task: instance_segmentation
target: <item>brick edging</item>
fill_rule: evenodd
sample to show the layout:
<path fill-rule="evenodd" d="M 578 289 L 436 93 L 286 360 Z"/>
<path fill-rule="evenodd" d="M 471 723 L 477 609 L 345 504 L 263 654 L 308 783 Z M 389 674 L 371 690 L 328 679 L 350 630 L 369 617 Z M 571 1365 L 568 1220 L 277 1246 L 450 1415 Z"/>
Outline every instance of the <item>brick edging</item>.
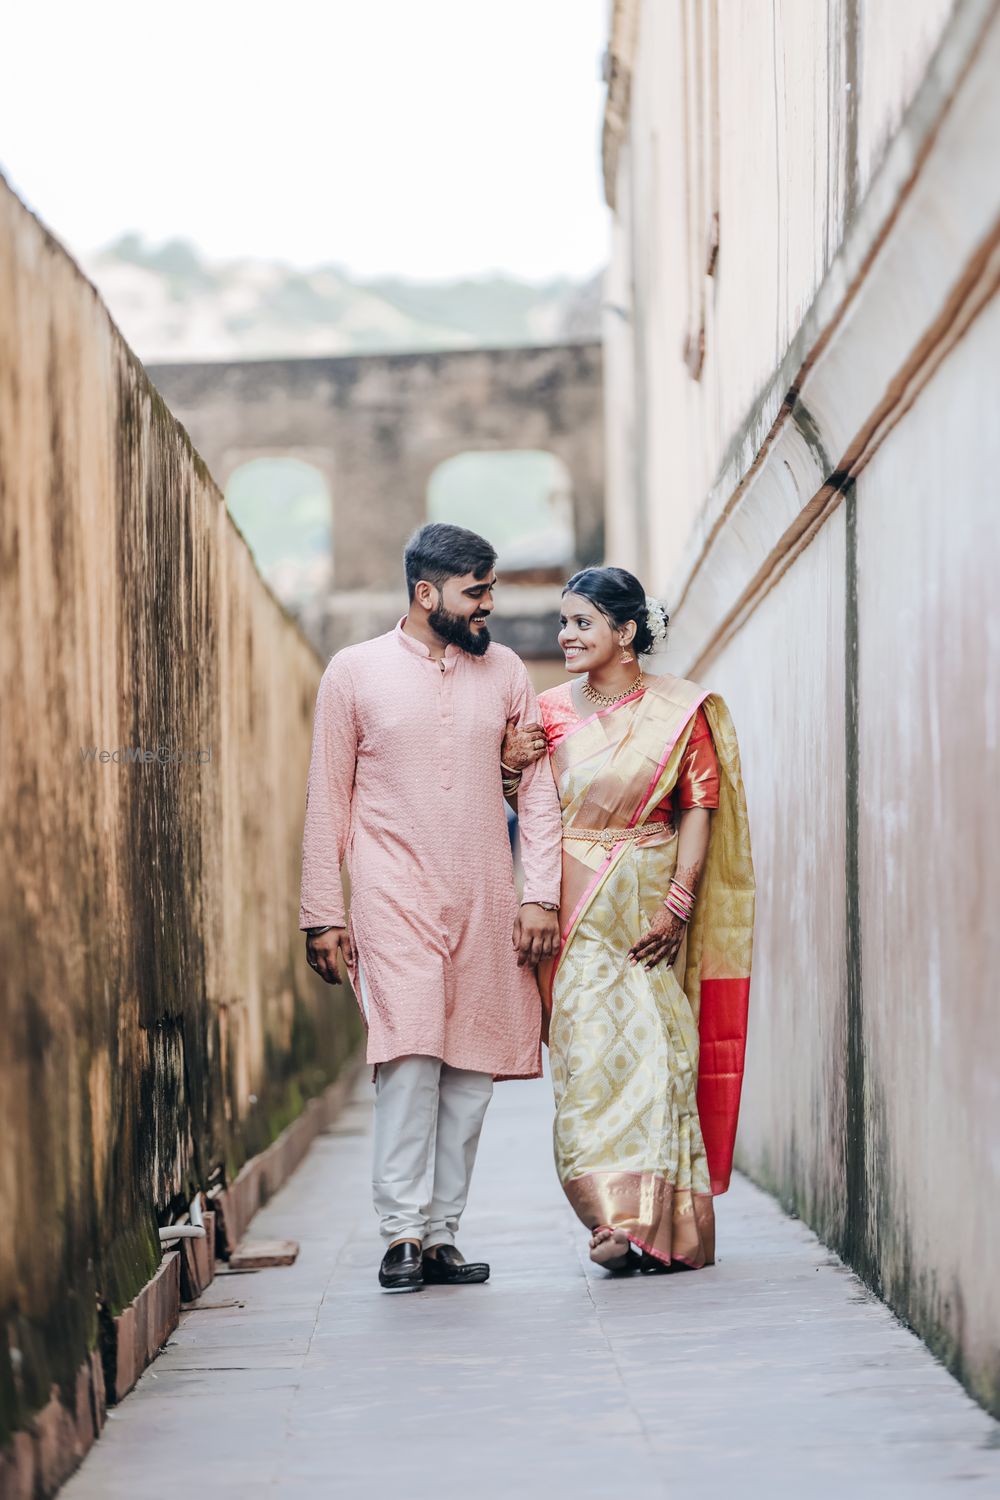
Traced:
<path fill-rule="evenodd" d="M 209 1199 L 216 1214 L 217 1251 L 225 1259 L 237 1247 L 255 1213 L 273 1196 L 299 1165 L 317 1135 L 331 1124 L 346 1102 L 363 1066 L 363 1056 L 359 1050 L 344 1066 L 338 1078 L 319 1096 L 308 1101 L 301 1113 L 266 1149 L 247 1161 L 231 1184 L 213 1194 Z"/>
<path fill-rule="evenodd" d="M 344 1065 L 338 1078 L 319 1097 L 312 1099 L 269 1147 L 246 1163 L 232 1183 L 209 1199 L 213 1208 L 205 1214 L 207 1240 L 185 1240 L 165 1253 L 155 1274 L 121 1313 L 106 1324 L 101 1344 L 78 1369 L 71 1407 L 53 1386 L 49 1401 L 0 1453 L 0 1500 L 48 1500 L 76 1469 L 103 1430 L 108 1406 L 117 1403 L 133 1388 L 145 1368 L 155 1359 L 178 1323 L 183 1289 L 188 1300 L 204 1291 L 213 1278 L 215 1253 L 227 1257 L 242 1237 L 255 1213 L 292 1175 L 318 1134 L 332 1123 L 346 1103 L 363 1066 L 363 1052 L 356 1052 Z"/>

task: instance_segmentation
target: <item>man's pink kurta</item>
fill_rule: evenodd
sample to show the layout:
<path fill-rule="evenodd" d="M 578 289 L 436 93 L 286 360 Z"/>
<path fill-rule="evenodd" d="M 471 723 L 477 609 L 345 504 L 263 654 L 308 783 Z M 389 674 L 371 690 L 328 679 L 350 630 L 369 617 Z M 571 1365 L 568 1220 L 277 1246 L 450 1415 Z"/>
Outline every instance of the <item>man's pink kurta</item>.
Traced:
<path fill-rule="evenodd" d="M 393 632 L 337 653 L 324 672 L 317 699 L 305 819 L 300 927 L 346 923 L 340 869 L 346 859 L 351 881 L 350 929 L 359 971 L 351 974 L 367 1013 L 369 1063 L 417 1054 L 438 1057 L 452 1066 L 506 1078 L 540 1075 L 540 1003 L 533 969 L 518 969 L 511 934 L 518 907 L 501 785 L 500 750 L 508 718 L 537 719 L 537 704 L 524 666 L 513 652 L 495 642 L 481 658 L 449 645 L 441 667 L 424 645 L 402 631 L 402 621 Z M 561 868 L 561 814 L 547 756 L 524 772 L 518 802 L 525 900 L 558 903 Z"/>

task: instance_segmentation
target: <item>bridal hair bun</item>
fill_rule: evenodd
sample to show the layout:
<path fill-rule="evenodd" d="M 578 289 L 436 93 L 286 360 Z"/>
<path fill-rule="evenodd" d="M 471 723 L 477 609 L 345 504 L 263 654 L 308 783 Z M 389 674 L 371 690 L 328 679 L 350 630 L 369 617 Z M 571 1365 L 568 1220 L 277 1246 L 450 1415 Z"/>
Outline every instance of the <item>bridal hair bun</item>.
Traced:
<path fill-rule="evenodd" d="M 646 619 L 650 635 L 654 644 L 654 647 L 666 639 L 669 616 L 665 607 L 660 601 L 653 598 L 646 597 Z"/>

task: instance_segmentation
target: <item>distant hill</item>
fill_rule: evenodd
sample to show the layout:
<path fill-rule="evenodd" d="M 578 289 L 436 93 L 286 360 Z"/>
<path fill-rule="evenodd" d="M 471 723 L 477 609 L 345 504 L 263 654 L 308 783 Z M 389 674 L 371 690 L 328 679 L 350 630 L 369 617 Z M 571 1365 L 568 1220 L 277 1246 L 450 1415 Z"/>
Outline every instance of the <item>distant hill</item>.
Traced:
<path fill-rule="evenodd" d="M 399 278 L 355 279 L 333 264 L 302 272 L 278 262 L 248 259 L 212 263 L 187 241 L 173 240 L 154 247 L 132 233 L 83 258 L 83 267 L 100 290 L 122 332 L 144 362 L 308 356 L 537 344 L 599 337 L 600 277 L 586 284 L 562 278 L 538 285 L 503 276 L 438 283 L 416 283 Z"/>

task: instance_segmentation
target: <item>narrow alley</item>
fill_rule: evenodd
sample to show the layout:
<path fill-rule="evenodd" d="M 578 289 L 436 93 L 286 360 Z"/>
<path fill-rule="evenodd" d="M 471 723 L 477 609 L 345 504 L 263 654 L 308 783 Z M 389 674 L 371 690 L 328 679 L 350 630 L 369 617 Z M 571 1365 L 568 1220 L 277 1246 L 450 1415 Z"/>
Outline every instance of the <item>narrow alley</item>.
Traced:
<path fill-rule="evenodd" d="M 0 1500 L 327 1500 L 841 1500 L 1000 1495 L 1000 823 L 990 791 L 1000 784 L 1000 0 L 545 0 L 175 5 L 169 13 L 46 0 L 12 9 L 0 113 L 0 1308 Z M 382 1293 L 374 1174 L 394 1273 L 421 1279 L 405 1238 L 437 1244 L 461 1218 L 488 1079 L 533 1071 L 539 1014 L 532 967 L 550 1015 L 561 1121 L 556 1175 L 550 1082 L 501 1083 L 488 1113 L 460 1249 L 493 1267 L 488 1283 Z M 708 1196 L 741 1168 L 717 1200 L 716 1265 L 684 1274 L 613 1276 L 595 1265 L 559 1182 L 664 1263 L 707 1258 Z M 360 1056 L 381 1060 L 380 1164 L 372 1173 L 372 1086 Z M 260 1241 L 297 1241 L 294 1264 L 261 1268 Z M 440 1182 L 406 1198 L 434 1147 Z"/>
<path fill-rule="evenodd" d="M 549 1154 L 549 1083 L 499 1085 L 487 1122 L 463 1241 L 470 1256 L 491 1258 L 494 1276 L 484 1288 L 428 1288 L 415 1297 L 382 1295 L 374 1278 L 380 1252 L 369 1190 L 369 1087 L 362 1077 L 351 1104 L 254 1224 L 254 1237 L 295 1237 L 302 1245 L 295 1267 L 219 1276 L 121 1406 L 64 1493 L 67 1500 L 167 1500 L 185 1491 L 251 1500 L 317 1500 L 378 1490 L 419 1500 L 492 1499 L 515 1491 L 520 1500 L 588 1500 L 615 1494 L 826 1497 L 994 1495 L 1000 1492 L 1000 1425 L 976 1406 L 926 1349 L 807 1230 L 741 1177 L 718 1202 L 720 1259 L 713 1270 L 671 1277 L 614 1279 L 588 1264 L 584 1235 L 561 1197 Z"/>

